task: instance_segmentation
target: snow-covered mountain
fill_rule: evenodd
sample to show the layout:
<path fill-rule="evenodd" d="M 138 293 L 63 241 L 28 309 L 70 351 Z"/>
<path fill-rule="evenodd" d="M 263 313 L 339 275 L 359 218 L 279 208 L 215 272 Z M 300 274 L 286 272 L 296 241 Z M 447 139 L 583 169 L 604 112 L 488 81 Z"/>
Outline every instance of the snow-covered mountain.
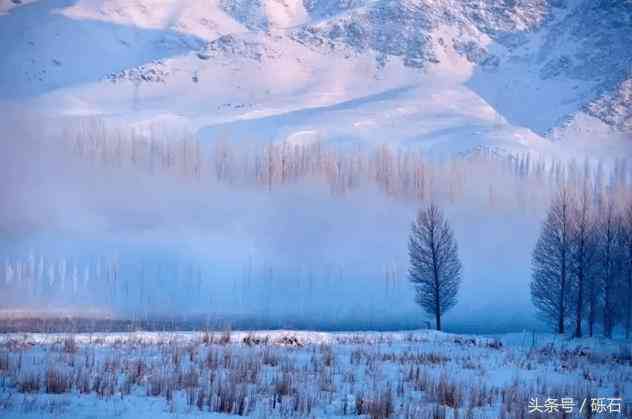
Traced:
<path fill-rule="evenodd" d="M 412 145 L 443 152 L 462 151 L 481 146 L 544 152 L 578 149 L 619 154 L 629 152 L 632 117 L 632 0 L 220 0 L 198 1 L 156 0 L 5 0 L 0 3 L 0 105 L 8 107 L 28 105 L 28 109 L 58 115 L 97 115 L 120 118 L 138 124 L 156 123 L 182 124 L 205 137 L 227 136 L 246 141 L 332 141 Z"/>

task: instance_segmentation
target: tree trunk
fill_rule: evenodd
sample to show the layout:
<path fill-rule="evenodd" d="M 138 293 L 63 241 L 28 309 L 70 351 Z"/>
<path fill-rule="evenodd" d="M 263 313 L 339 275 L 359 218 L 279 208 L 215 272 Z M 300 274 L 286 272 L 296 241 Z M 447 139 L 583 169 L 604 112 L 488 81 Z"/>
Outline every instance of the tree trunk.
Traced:
<path fill-rule="evenodd" d="M 632 301 L 630 301 L 632 286 L 632 266 L 630 266 L 628 272 L 628 293 L 627 297 L 626 306 L 625 333 L 626 339 L 630 338 L 632 315 Z"/>
<path fill-rule="evenodd" d="M 604 291 L 604 304 L 603 317 L 604 333 L 605 337 L 610 338 L 612 337 L 613 321 L 612 317 L 611 298 L 611 293 L 610 286 L 608 283 Z"/>
<path fill-rule="evenodd" d="M 626 315 L 625 334 L 626 339 L 630 339 L 631 319 L 632 315 L 631 317 L 630 303 L 628 303 L 627 311 Z"/>
<path fill-rule="evenodd" d="M 435 269 L 434 275 L 435 279 L 435 312 L 436 330 L 441 331 L 441 309 L 439 295 L 439 285 L 438 274 L 436 268 Z"/>
<path fill-rule="evenodd" d="M 575 332 L 575 337 L 580 338 L 582 337 L 582 322 L 583 300 L 583 273 L 580 272 L 578 280 L 578 292 L 576 305 Z"/>
<path fill-rule="evenodd" d="M 590 292 L 589 317 L 589 336 L 592 337 L 593 335 L 595 319 L 596 319 L 596 313 L 595 315 L 596 308 L 594 292 L 591 288 Z"/>
<path fill-rule="evenodd" d="M 563 335 L 565 332 L 564 315 L 565 317 L 565 301 L 566 275 L 565 258 L 563 257 L 561 276 L 560 292 L 559 305 L 559 309 L 560 311 L 558 317 L 558 334 Z"/>

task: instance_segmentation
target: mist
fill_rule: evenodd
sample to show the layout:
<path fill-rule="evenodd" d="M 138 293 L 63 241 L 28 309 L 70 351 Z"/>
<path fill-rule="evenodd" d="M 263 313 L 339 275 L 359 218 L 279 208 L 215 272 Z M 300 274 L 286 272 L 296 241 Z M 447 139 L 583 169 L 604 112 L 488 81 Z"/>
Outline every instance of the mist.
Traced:
<path fill-rule="evenodd" d="M 561 166 L 526 156 L 519 158 L 485 154 L 456 157 L 450 160 L 425 157 L 412 161 L 417 152 L 388 149 L 338 150 L 333 146 L 318 148 L 319 164 L 308 169 L 284 172 L 271 164 L 261 169 L 264 161 L 304 161 L 315 149 L 286 148 L 287 144 L 235 145 L 225 140 L 200 143 L 194 133 L 178 132 L 159 126 L 143 134 L 100 121 L 51 121 L 8 114 L 2 129 L 0 213 L 0 269 L 1 308 L 6 315 L 27 311 L 40 315 L 67 314 L 131 319 L 148 318 L 202 318 L 230 323 L 244 328 L 363 329 L 390 330 L 425 327 L 429 319 L 414 302 L 414 291 L 408 280 L 407 236 L 416 210 L 433 201 L 442 205 L 455 232 L 464 269 L 457 306 L 444 317 L 447 331 L 486 333 L 544 328 L 535 317 L 529 292 L 531 254 Z M 424 167 L 423 196 L 413 192 L 402 167 Z"/>

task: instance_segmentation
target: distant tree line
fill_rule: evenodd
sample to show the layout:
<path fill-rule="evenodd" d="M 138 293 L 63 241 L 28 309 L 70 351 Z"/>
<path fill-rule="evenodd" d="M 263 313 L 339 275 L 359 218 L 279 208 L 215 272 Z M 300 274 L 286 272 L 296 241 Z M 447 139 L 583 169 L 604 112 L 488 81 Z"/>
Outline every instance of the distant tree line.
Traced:
<path fill-rule="evenodd" d="M 259 319 L 263 323 L 275 321 L 307 325 L 321 320 L 325 323 L 335 321 L 356 321 L 360 324 L 377 327 L 402 320 L 390 309 L 394 301 L 399 301 L 410 292 L 405 279 L 405 268 L 394 261 L 388 264 L 375 263 L 374 274 L 360 282 L 349 279 L 358 273 L 342 265 L 331 263 L 284 265 L 270 260 L 247 257 L 238 269 L 222 272 L 214 260 L 200 260 L 196 258 L 150 257 L 118 251 L 109 251 L 101 255 L 64 257 L 39 254 L 33 251 L 25 256 L 4 257 L 0 265 L 0 310 L 23 312 L 48 310 L 52 313 L 75 310 L 79 313 L 122 316 L 130 320 L 146 321 L 164 317 L 177 317 L 183 320 L 194 317 L 233 317 L 237 320 L 249 317 Z M 337 307 L 323 314 L 322 306 L 325 296 L 327 303 Z M 293 304 L 278 304 L 279 298 L 288 298 Z M 371 286 L 362 285 L 364 290 L 359 296 L 357 290 L 360 283 Z"/>
<path fill-rule="evenodd" d="M 67 147 L 72 154 L 100 166 L 114 168 L 131 167 L 147 173 L 178 176 L 205 185 L 209 183 L 254 186 L 268 191 L 307 179 L 317 179 L 327 184 L 332 194 L 343 195 L 363 185 L 375 185 L 388 196 L 427 202 L 470 200 L 471 190 L 484 190 L 489 206 L 514 202 L 523 207 L 547 197 L 551 189 L 577 172 L 579 166 L 577 162 L 538 157 L 529 153 L 516 154 L 480 147 L 465 154 L 442 159 L 433 158 L 420 150 L 382 145 L 376 147 L 342 146 L 317 141 L 312 143 L 293 143 L 285 141 L 266 144 L 230 141 L 221 137 L 204 142 L 190 133 L 166 133 L 157 128 L 143 130 L 119 130 L 108 128 L 96 122 L 68 130 L 65 136 Z M 615 160 L 612 170 L 606 175 L 600 164 L 593 162 L 591 172 L 586 174 L 592 181 L 619 184 L 632 177 L 632 167 L 626 158 Z"/>

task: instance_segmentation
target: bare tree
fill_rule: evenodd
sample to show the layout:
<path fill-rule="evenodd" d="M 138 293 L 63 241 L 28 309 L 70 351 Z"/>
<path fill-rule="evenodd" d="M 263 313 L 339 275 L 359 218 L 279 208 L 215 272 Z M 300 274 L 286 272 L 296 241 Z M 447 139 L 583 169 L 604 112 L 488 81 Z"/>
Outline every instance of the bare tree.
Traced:
<path fill-rule="evenodd" d="M 617 288 L 621 266 L 621 254 L 620 237 L 621 233 L 619 216 L 617 213 L 612 197 L 607 196 L 600 208 L 597 226 L 598 226 L 598 237 L 599 241 L 598 252 L 600 284 L 598 297 L 600 298 L 603 312 L 603 330 L 606 337 L 612 337 L 612 333 L 617 315 L 617 307 L 615 299 L 615 293 Z"/>
<path fill-rule="evenodd" d="M 570 241 L 571 229 L 571 200 L 570 195 L 566 187 L 562 187 L 553 201 L 549 210 L 540 235 L 532 256 L 532 272 L 531 292 L 532 300 L 541 317 L 552 322 L 559 334 L 565 334 L 565 318 L 569 313 L 570 272 L 569 267 L 571 256 L 571 245 Z"/>
<path fill-rule="evenodd" d="M 408 246 L 410 262 L 409 273 L 410 280 L 415 287 L 416 295 L 416 302 L 429 314 L 434 315 L 437 330 L 441 330 L 441 316 L 456 304 L 456 299 L 461 279 L 462 266 L 458 256 L 458 247 L 452 231 L 441 210 L 432 203 L 427 209 L 418 211 L 416 221 L 412 223 Z"/>
<path fill-rule="evenodd" d="M 594 283 L 595 279 L 594 270 L 595 257 L 597 253 L 595 224 L 592 206 L 592 194 L 588 184 L 588 179 L 583 177 L 583 186 L 572 210 L 572 233 L 571 237 L 572 249 L 571 255 L 573 278 L 573 296 L 575 308 L 575 337 L 583 337 L 582 324 L 586 310 L 588 304 L 588 315 L 589 335 L 593 335 L 593 327 L 596 319 L 597 305 Z"/>

